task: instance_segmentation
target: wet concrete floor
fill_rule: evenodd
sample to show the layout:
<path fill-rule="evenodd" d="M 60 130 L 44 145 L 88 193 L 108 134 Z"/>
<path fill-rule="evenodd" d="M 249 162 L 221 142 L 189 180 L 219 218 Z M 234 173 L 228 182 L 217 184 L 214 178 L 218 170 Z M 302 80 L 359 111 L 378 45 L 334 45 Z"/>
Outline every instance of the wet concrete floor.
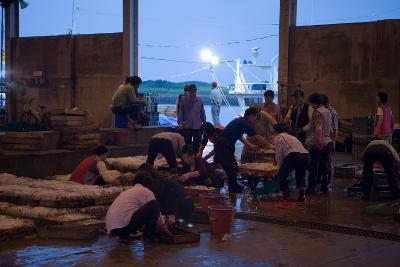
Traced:
<path fill-rule="evenodd" d="M 235 220 L 233 233 L 228 240 L 215 239 L 207 230 L 207 225 L 196 225 L 195 229 L 202 232 L 200 244 L 176 245 L 155 244 L 145 245 L 139 240 L 128 243 L 122 243 L 114 237 L 102 236 L 97 240 L 91 242 L 83 241 L 40 240 L 34 239 L 17 240 L 5 243 L 0 243 L 0 266 L 342 266 L 397 266 L 400 259 L 400 242 L 396 242 L 317 231 L 291 227 L 286 227 L 265 223 L 239 220 Z"/>
<path fill-rule="evenodd" d="M 371 205 L 393 201 L 381 196 L 373 196 L 372 201 L 365 201 L 361 200 L 361 194 L 356 193 L 351 196 L 348 195 L 346 189 L 358 181 L 351 179 L 347 179 L 333 178 L 333 183 L 332 191 L 328 194 L 324 194 L 308 197 L 307 202 L 303 205 L 296 205 L 293 207 L 286 207 L 270 205 L 264 205 L 256 203 L 250 194 L 245 194 L 227 199 L 228 203 L 235 206 L 238 211 L 264 216 L 270 216 L 294 220 L 298 220 L 328 224 L 345 226 L 400 235 L 400 222 L 394 219 L 394 214 L 399 213 L 399 206 L 387 207 L 378 210 L 372 214 L 365 214 L 365 208 Z M 346 163 L 351 163 L 351 154 L 337 153 L 335 164 L 340 165 Z"/>

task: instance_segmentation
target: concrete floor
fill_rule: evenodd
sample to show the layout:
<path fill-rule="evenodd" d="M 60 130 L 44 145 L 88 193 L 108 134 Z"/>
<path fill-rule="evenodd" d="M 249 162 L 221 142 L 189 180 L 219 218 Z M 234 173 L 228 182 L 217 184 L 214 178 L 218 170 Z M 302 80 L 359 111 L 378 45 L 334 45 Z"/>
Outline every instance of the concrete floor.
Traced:
<path fill-rule="evenodd" d="M 116 238 L 104 236 L 93 242 L 44 240 L 17 240 L 0 244 L 0 266 L 342 266 L 386 266 L 397 266 L 400 259 L 400 242 L 396 242 L 345 235 L 290 227 L 286 227 L 264 223 L 239 220 L 235 220 L 233 233 L 230 239 L 226 241 L 214 238 L 207 232 L 207 226 L 197 224 L 195 228 L 202 232 L 200 244 L 186 245 L 167 245 L 163 244 L 143 245 L 142 241 L 138 240 L 128 244 L 119 242 Z"/>

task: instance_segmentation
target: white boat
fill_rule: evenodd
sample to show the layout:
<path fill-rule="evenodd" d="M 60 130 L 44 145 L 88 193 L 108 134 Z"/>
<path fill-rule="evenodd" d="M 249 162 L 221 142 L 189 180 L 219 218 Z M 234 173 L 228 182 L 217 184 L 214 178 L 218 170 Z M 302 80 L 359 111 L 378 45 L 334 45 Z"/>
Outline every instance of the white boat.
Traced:
<path fill-rule="evenodd" d="M 243 61 L 240 59 L 235 59 L 236 67 L 234 68 L 230 66 L 235 73 L 235 83 L 229 87 L 229 94 L 236 96 L 240 107 L 242 115 L 247 107 L 252 104 L 260 104 L 264 102 L 264 92 L 267 90 L 273 90 L 277 96 L 278 88 L 278 56 L 274 57 L 271 61 L 271 65 L 267 65 L 257 64 L 258 50 L 260 48 L 256 47 L 252 49 L 253 59 L 252 61 Z M 261 69 L 267 78 L 263 81 L 255 75 L 248 69 Z M 250 74 L 255 77 L 259 81 L 253 82 L 247 82 L 242 70 L 246 71 Z M 273 100 L 277 103 L 277 97 Z"/>

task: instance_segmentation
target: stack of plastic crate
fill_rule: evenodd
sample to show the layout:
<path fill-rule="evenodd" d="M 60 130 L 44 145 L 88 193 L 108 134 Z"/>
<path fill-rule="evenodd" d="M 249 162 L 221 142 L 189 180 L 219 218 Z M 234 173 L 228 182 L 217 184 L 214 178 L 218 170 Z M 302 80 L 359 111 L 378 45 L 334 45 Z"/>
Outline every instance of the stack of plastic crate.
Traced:
<path fill-rule="evenodd" d="M 373 140 L 374 120 L 372 116 L 357 116 L 353 118 L 352 129 L 352 159 L 356 161 L 361 161 L 363 153 L 364 153 L 365 149 L 369 142 Z"/>

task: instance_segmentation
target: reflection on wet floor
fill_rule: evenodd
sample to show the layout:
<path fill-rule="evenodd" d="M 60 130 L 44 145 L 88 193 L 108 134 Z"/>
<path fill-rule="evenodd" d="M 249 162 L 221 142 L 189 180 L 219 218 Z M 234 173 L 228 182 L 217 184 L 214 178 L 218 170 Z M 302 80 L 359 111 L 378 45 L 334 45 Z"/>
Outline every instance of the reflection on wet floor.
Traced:
<path fill-rule="evenodd" d="M 358 181 L 351 179 L 345 179 L 333 178 L 332 190 L 329 194 L 323 195 L 310 196 L 304 205 L 297 205 L 293 207 L 266 207 L 255 202 L 252 195 L 248 191 L 236 197 L 230 197 L 227 202 L 236 207 L 237 211 L 252 213 L 258 215 L 279 217 L 294 220 L 299 220 L 354 227 L 400 235 L 400 222 L 394 220 L 394 214 L 399 213 L 399 206 L 390 207 L 386 207 L 377 211 L 376 213 L 369 215 L 364 214 L 365 207 L 375 204 L 390 201 L 390 199 L 376 199 L 372 201 L 364 201 L 360 199 L 360 195 L 355 194 L 352 196 L 348 196 L 346 189 Z M 335 165 L 339 165 L 351 162 L 351 154 L 341 153 L 336 153 L 335 158 Z M 236 157 L 239 158 L 242 146 L 238 142 L 236 145 Z M 207 149 L 213 149 L 209 142 Z"/>

